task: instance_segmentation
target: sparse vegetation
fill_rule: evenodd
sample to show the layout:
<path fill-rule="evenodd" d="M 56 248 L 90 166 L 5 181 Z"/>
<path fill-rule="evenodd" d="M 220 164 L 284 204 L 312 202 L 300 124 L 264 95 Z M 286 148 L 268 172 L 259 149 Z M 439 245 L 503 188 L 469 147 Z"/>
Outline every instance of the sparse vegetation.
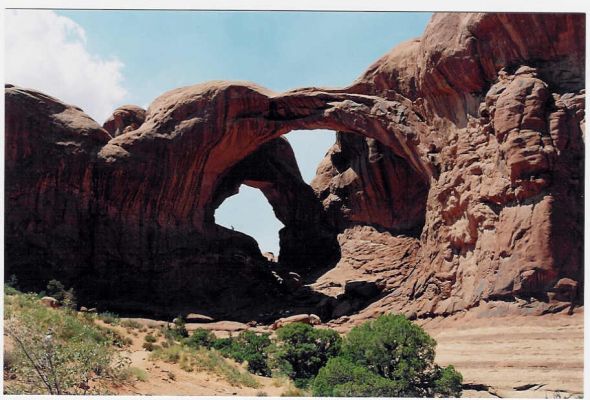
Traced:
<path fill-rule="evenodd" d="M 119 317 L 117 314 L 110 312 L 102 312 L 97 315 L 97 318 L 108 324 L 115 326 L 115 325 L 119 325 L 120 321 Z"/>
<path fill-rule="evenodd" d="M 117 382 L 121 371 L 128 365 L 129 360 L 120 356 L 115 349 L 115 337 L 79 316 L 70 309 L 52 309 L 42 306 L 35 294 L 13 294 L 5 303 L 5 333 L 14 346 L 14 351 L 11 356 L 9 369 L 17 376 L 5 388 L 7 394 L 106 394 L 108 385 Z"/>
<path fill-rule="evenodd" d="M 112 325 L 121 325 L 130 336 L 145 332 L 143 348 L 150 352 L 150 358 L 176 364 L 184 371 L 205 371 L 215 374 L 233 386 L 257 388 L 261 386 L 255 377 L 225 357 L 247 365 L 248 372 L 264 376 L 273 376 L 273 386 L 287 388 L 280 396 L 395 397 L 456 397 L 461 395 L 462 377 L 452 366 L 442 368 L 434 363 L 435 342 L 425 331 L 402 316 L 384 316 L 352 329 L 343 340 L 335 330 L 319 329 L 300 323 L 291 323 L 277 330 L 275 340 L 270 335 L 244 331 L 236 337 L 218 338 L 207 329 L 197 329 L 189 337 L 183 321 L 176 318 L 174 325 L 159 329 L 150 329 L 130 319 L 120 320 L 117 315 L 109 312 L 98 314 L 77 312 L 70 308 L 53 309 L 41 305 L 37 294 L 21 294 L 15 289 L 5 296 L 5 331 L 15 348 L 4 352 L 4 362 L 7 394 L 105 394 L 114 383 L 148 380 L 148 371 L 130 365 L 130 360 L 120 356 L 118 349 L 132 344 L 131 338 L 122 335 L 114 328 L 95 323 L 94 317 Z M 47 289 L 62 290 L 56 280 Z M 173 372 L 165 371 L 169 381 L 177 380 Z M 266 396 L 267 392 L 259 391 L 256 396 Z M 158 345 L 158 336 L 165 339 Z"/>
<path fill-rule="evenodd" d="M 140 323 L 131 319 L 124 319 L 120 321 L 120 326 L 127 328 L 138 329 L 142 329 L 144 326 Z"/>
<path fill-rule="evenodd" d="M 150 357 L 154 359 L 159 359 L 173 363 L 178 363 L 181 368 L 187 372 L 198 371 L 209 371 L 223 378 L 231 385 L 240 387 L 243 386 L 255 388 L 259 387 L 260 385 L 253 376 L 246 372 L 242 372 L 238 367 L 230 364 L 218 351 L 201 347 L 197 349 L 184 345 L 175 344 L 167 348 L 162 348 L 153 352 Z"/>
<path fill-rule="evenodd" d="M 144 382 L 148 381 L 149 377 L 149 376 L 148 372 L 141 368 L 135 367 L 129 367 L 123 370 L 121 375 L 122 379 L 129 381 L 129 380 L 133 379 Z"/>
<path fill-rule="evenodd" d="M 300 388 L 292 386 L 288 386 L 290 387 L 282 393 L 281 392 L 281 397 L 309 397 L 309 393 Z"/>

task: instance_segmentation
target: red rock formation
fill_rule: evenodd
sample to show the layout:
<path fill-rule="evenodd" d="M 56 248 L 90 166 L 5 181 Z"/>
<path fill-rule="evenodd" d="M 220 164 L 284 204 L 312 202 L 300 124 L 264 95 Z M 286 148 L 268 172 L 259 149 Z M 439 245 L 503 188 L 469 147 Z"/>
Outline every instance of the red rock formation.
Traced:
<path fill-rule="evenodd" d="M 452 313 L 489 300 L 534 296 L 544 301 L 563 277 L 582 283 L 582 178 L 584 110 L 584 17 L 571 14 L 436 14 L 421 39 L 405 43 L 375 63 L 351 86 L 340 90 L 300 89 L 278 95 L 249 83 L 213 82 L 172 90 L 155 100 L 144 115 L 131 107 L 117 109 L 103 129 L 78 110 L 34 91 L 7 88 L 6 216 L 7 272 L 39 282 L 56 276 L 82 283 L 81 294 L 124 307 L 212 313 L 250 307 L 271 295 L 281 296 L 281 286 L 251 237 L 214 225 L 214 210 L 243 183 L 262 189 L 282 223 L 280 262 L 292 268 L 321 270 L 329 267 L 342 256 L 334 271 L 345 270 L 363 247 L 349 246 L 337 232 L 368 232 L 359 226 L 371 225 L 369 236 L 377 242 L 405 244 L 386 257 L 387 246 L 361 257 L 370 266 L 390 257 L 404 261 L 394 269 L 383 268 L 379 273 L 386 286 L 387 309 L 424 315 Z M 322 129 L 339 130 L 337 142 L 321 165 L 312 190 L 302 182 L 289 145 L 277 138 L 293 129 Z M 416 237 L 397 237 L 403 231 Z"/>
<path fill-rule="evenodd" d="M 417 311 L 420 315 L 452 313 L 492 299 L 509 299 L 515 296 L 544 298 L 562 276 L 579 281 L 583 279 L 582 257 L 583 235 L 582 179 L 584 112 L 584 21 L 582 16 L 569 14 L 439 14 L 434 16 L 422 38 L 401 45 L 378 61 L 348 90 L 389 97 L 401 94 L 413 101 L 413 107 L 432 128 L 428 134 L 432 146 L 428 155 L 438 173 L 431 181 L 426 206 L 426 222 L 422 234 L 418 268 L 407 276 L 389 299 L 395 311 Z M 376 189 L 358 191 L 358 183 L 339 188 L 343 198 L 367 196 Z M 337 177 L 315 186 L 320 193 L 338 184 Z M 339 206 L 344 210 L 355 209 L 355 201 L 347 200 Z M 337 163 L 324 159 L 322 172 L 335 167 Z M 366 173 L 357 178 L 357 182 L 372 182 Z M 389 184 L 404 190 L 393 177 Z M 360 155 L 368 160 L 371 153 L 365 150 Z M 376 218 L 364 216 L 366 223 L 373 223 Z M 363 219 L 353 216 L 354 222 L 361 223 Z"/>
<path fill-rule="evenodd" d="M 124 105 L 116 109 L 111 116 L 107 119 L 103 125 L 103 128 L 113 137 L 135 130 L 141 126 L 145 120 L 145 110 L 135 105 Z"/>

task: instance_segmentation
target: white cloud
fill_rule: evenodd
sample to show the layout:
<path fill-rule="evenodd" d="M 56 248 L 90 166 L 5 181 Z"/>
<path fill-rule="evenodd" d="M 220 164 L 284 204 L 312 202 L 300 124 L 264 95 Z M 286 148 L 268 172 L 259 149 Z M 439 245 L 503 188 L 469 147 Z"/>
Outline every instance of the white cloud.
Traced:
<path fill-rule="evenodd" d="M 115 58 L 105 59 L 88 51 L 86 44 L 86 34 L 83 28 L 71 19 L 58 15 L 52 11 L 30 10 L 7 10 L 5 16 L 5 82 L 38 90 L 81 108 L 89 115 L 101 124 L 121 102 L 127 93 L 123 85 L 123 63 Z"/>

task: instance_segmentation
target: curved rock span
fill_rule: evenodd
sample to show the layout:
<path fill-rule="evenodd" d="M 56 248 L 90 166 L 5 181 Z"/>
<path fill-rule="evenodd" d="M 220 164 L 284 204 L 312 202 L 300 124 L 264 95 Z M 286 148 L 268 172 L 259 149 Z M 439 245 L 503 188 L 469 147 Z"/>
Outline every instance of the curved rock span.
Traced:
<path fill-rule="evenodd" d="M 120 106 L 102 127 L 77 108 L 36 91 L 6 85 L 6 277 L 15 273 L 23 286 L 38 289 L 53 277 L 75 286 L 82 301 L 129 311 L 161 313 L 198 312 L 221 316 L 261 317 L 285 305 L 330 318 L 353 313 L 375 301 L 389 309 L 425 316 L 450 314 L 492 300 L 535 299 L 545 310 L 560 301 L 581 301 L 583 235 L 584 83 L 584 16 L 571 14 L 436 14 L 420 39 L 401 44 L 370 67 L 355 83 L 343 89 L 306 88 L 278 94 L 250 83 L 217 81 L 176 89 L 161 95 L 145 110 L 135 106 Z M 262 256 L 253 238 L 215 224 L 214 211 L 226 198 L 236 193 L 242 183 L 262 190 L 284 227 L 280 233 L 281 250 L 277 264 Z M 337 141 L 324 158 L 310 187 L 302 179 L 291 148 L 281 136 L 293 130 L 321 129 L 337 130 Z M 383 292 L 372 300 L 357 301 L 342 291 L 348 277 L 378 283 Z M 301 280 L 315 283 L 310 290 Z"/>

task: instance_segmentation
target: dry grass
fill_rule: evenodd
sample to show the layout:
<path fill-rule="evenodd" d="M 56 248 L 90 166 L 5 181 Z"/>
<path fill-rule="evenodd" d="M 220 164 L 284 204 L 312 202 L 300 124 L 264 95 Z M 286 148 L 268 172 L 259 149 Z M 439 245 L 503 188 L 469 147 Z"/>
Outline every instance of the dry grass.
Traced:
<path fill-rule="evenodd" d="M 204 348 L 194 349 L 176 344 L 165 348 L 161 348 L 154 351 L 149 357 L 153 359 L 160 359 L 167 362 L 178 364 L 186 372 L 201 371 L 211 372 L 224 379 L 232 386 L 256 388 L 260 387 L 260 383 L 249 373 L 241 370 L 223 357 L 215 350 L 209 350 Z"/>

